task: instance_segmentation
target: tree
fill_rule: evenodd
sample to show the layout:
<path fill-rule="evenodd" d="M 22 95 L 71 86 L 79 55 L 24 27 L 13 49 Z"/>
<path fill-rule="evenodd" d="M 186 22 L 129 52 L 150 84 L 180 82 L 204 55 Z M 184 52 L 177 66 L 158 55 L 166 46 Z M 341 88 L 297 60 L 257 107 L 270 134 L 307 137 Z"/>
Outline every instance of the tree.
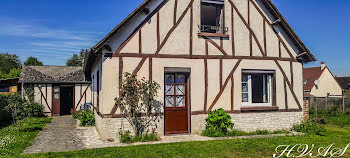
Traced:
<path fill-rule="evenodd" d="M 19 68 L 13 68 L 15 69 L 11 69 L 9 73 L 5 74 L 7 73 L 1 73 L 0 71 L 0 79 L 16 78 L 20 77 L 21 71 L 21 69 Z"/>
<path fill-rule="evenodd" d="M 40 61 L 35 57 L 30 56 L 29 58 L 28 56 L 28 58 L 24 63 L 25 66 L 43 66 L 43 63 Z"/>
<path fill-rule="evenodd" d="M 69 66 L 83 66 L 83 62 L 85 57 L 85 51 L 86 50 L 82 49 L 79 54 L 80 55 L 76 54 L 72 54 L 74 55 L 69 59 L 67 60 L 66 65 Z"/>
<path fill-rule="evenodd" d="M 156 100 L 158 90 L 160 89 L 160 85 L 153 81 L 147 81 L 143 78 L 142 80 L 138 80 L 135 75 L 129 73 L 125 73 L 125 79 L 122 85 L 121 90 L 121 95 L 115 99 L 117 105 L 119 105 L 124 118 L 128 121 L 133 128 L 134 132 L 136 136 L 141 136 L 145 133 L 147 133 L 150 131 L 149 127 L 153 127 L 157 128 L 157 123 L 162 116 L 162 106 L 161 102 Z"/>
<path fill-rule="evenodd" d="M 17 69 L 21 67 L 21 63 L 18 56 L 14 54 L 4 53 L 0 53 L 0 73 L 3 74 L 7 74 L 13 69 Z"/>

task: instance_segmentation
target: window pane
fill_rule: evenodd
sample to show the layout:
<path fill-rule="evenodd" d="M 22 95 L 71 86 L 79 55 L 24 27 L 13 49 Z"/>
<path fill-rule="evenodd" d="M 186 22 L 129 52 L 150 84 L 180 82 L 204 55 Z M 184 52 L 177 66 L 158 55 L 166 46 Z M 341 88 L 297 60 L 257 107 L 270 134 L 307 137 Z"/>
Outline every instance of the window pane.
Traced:
<path fill-rule="evenodd" d="M 242 75 L 242 82 L 248 82 L 248 75 Z"/>
<path fill-rule="evenodd" d="M 183 85 L 176 85 L 176 95 L 185 95 L 185 86 Z"/>
<path fill-rule="evenodd" d="M 174 95 L 174 85 L 165 85 L 165 94 L 168 95 Z"/>
<path fill-rule="evenodd" d="M 183 96 L 177 96 L 176 99 L 176 107 L 184 107 L 185 105 L 185 97 Z"/>
<path fill-rule="evenodd" d="M 248 83 L 242 83 L 242 92 L 248 92 Z"/>
<path fill-rule="evenodd" d="M 172 96 L 166 96 L 165 99 L 165 106 L 168 107 L 174 107 L 174 97 Z"/>
<path fill-rule="evenodd" d="M 175 82 L 178 83 L 186 83 L 186 78 L 184 74 L 177 74 L 176 77 Z"/>
<path fill-rule="evenodd" d="M 248 98 L 248 93 L 242 93 L 242 102 L 248 102 L 249 101 Z"/>
<path fill-rule="evenodd" d="M 5 86 L 0 86 L 0 92 L 9 92 L 9 86 L 7 86 L 3 85 Z"/>
<path fill-rule="evenodd" d="M 165 74 L 165 83 L 174 83 L 174 74 Z"/>

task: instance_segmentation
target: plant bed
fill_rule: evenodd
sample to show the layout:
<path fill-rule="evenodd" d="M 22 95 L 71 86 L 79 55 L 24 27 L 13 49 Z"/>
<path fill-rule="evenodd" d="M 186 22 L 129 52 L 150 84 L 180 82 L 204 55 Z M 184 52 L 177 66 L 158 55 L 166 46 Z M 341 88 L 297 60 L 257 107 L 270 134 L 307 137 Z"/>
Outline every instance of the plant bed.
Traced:
<path fill-rule="evenodd" d="M 79 110 L 81 111 L 77 111 L 72 114 L 72 117 L 79 120 L 79 125 L 84 127 L 95 126 L 95 119 L 93 111 L 89 110 Z"/>
<path fill-rule="evenodd" d="M 293 132 L 291 131 L 284 131 L 280 130 L 276 131 L 260 130 L 255 131 L 251 132 L 247 132 L 238 130 L 230 130 L 224 133 L 224 132 L 208 130 L 204 130 L 201 135 L 203 136 L 212 137 L 227 137 L 244 136 L 262 135 L 270 135 L 277 134 L 275 135 L 282 134 L 289 134 Z"/>
<path fill-rule="evenodd" d="M 160 138 L 157 134 L 156 132 L 155 132 L 144 134 L 140 136 L 132 136 L 130 131 L 121 131 L 119 132 L 120 138 L 120 142 L 123 143 L 127 143 L 144 142 L 150 142 L 159 141 L 160 139 Z"/>

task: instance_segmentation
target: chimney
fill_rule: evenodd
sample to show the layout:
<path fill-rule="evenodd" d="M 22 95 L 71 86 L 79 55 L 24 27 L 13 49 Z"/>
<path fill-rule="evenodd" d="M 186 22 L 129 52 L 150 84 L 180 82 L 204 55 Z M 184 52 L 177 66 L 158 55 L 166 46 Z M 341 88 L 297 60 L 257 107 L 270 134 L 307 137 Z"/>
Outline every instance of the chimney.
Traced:
<path fill-rule="evenodd" d="M 325 62 L 321 62 L 321 70 L 322 70 L 326 67 Z"/>

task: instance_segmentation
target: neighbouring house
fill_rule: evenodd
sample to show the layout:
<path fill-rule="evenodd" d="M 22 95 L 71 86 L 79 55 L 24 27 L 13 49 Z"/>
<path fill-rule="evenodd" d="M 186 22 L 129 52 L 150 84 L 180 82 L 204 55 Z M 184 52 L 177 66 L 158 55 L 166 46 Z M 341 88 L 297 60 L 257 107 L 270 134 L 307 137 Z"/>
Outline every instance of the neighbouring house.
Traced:
<path fill-rule="evenodd" d="M 304 68 L 303 71 L 304 93 L 305 97 L 317 97 L 336 96 L 341 96 L 342 94 L 342 89 L 327 66 L 326 67 L 325 62 L 322 62 L 320 67 L 316 67 Z"/>
<path fill-rule="evenodd" d="M 57 66 L 24 66 L 19 81 L 21 85 L 22 89 L 22 96 L 29 97 L 29 96 L 33 97 L 34 101 L 44 106 L 44 112 L 49 116 L 53 116 L 70 115 L 73 111 L 78 110 L 86 103 L 91 103 L 91 97 L 90 82 L 85 80 L 85 76 L 83 71 L 83 67 Z"/>
<path fill-rule="evenodd" d="M 0 79 L 0 94 L 9 94 L 14 93 L 18 91 L 18 82 L 19 78 L 12 78 L 8 79 Z"/>
<path fill-rule="evenodd" d="M 335 77 L 335 78 L 342 88 L 343 90 L 343 94 L 344 92 L 345 97 L 350 97 L 350 77 Z"/>
<path fill-rule="evenodd" d="M 131 129 L 126 120 L 122 116 L 120 110 L 114 99 L 120 94 L 119 88 L 122 84 L 124 72 L 137 74 L 139 78 L 144 78 L 155 81 L 160 84 L 159 98 L 164 104 L 164 115 L 157 128 L 158 134 L 193 133 L 198 133 L 205 128 L 205 119 L 210 111 L 221 108 L 227 111 L 231 116 L 236 129 L 251 131 L 260 129 L 274 130 L 291 128 L 295 124 L 300 123 L 303 118 L 303 100 L 302 63 L 317 61 L 270 0 L 145 0 L 142 4 L 108 34 L 87 53 L 84 69 L 87 79 L 91 80 L 93 89 L 93 97 L 92 102 L 96 110 L 96 127 L 103 139 L 118 136 L 119 127 L 123 126 L 124 130 Z"/>

